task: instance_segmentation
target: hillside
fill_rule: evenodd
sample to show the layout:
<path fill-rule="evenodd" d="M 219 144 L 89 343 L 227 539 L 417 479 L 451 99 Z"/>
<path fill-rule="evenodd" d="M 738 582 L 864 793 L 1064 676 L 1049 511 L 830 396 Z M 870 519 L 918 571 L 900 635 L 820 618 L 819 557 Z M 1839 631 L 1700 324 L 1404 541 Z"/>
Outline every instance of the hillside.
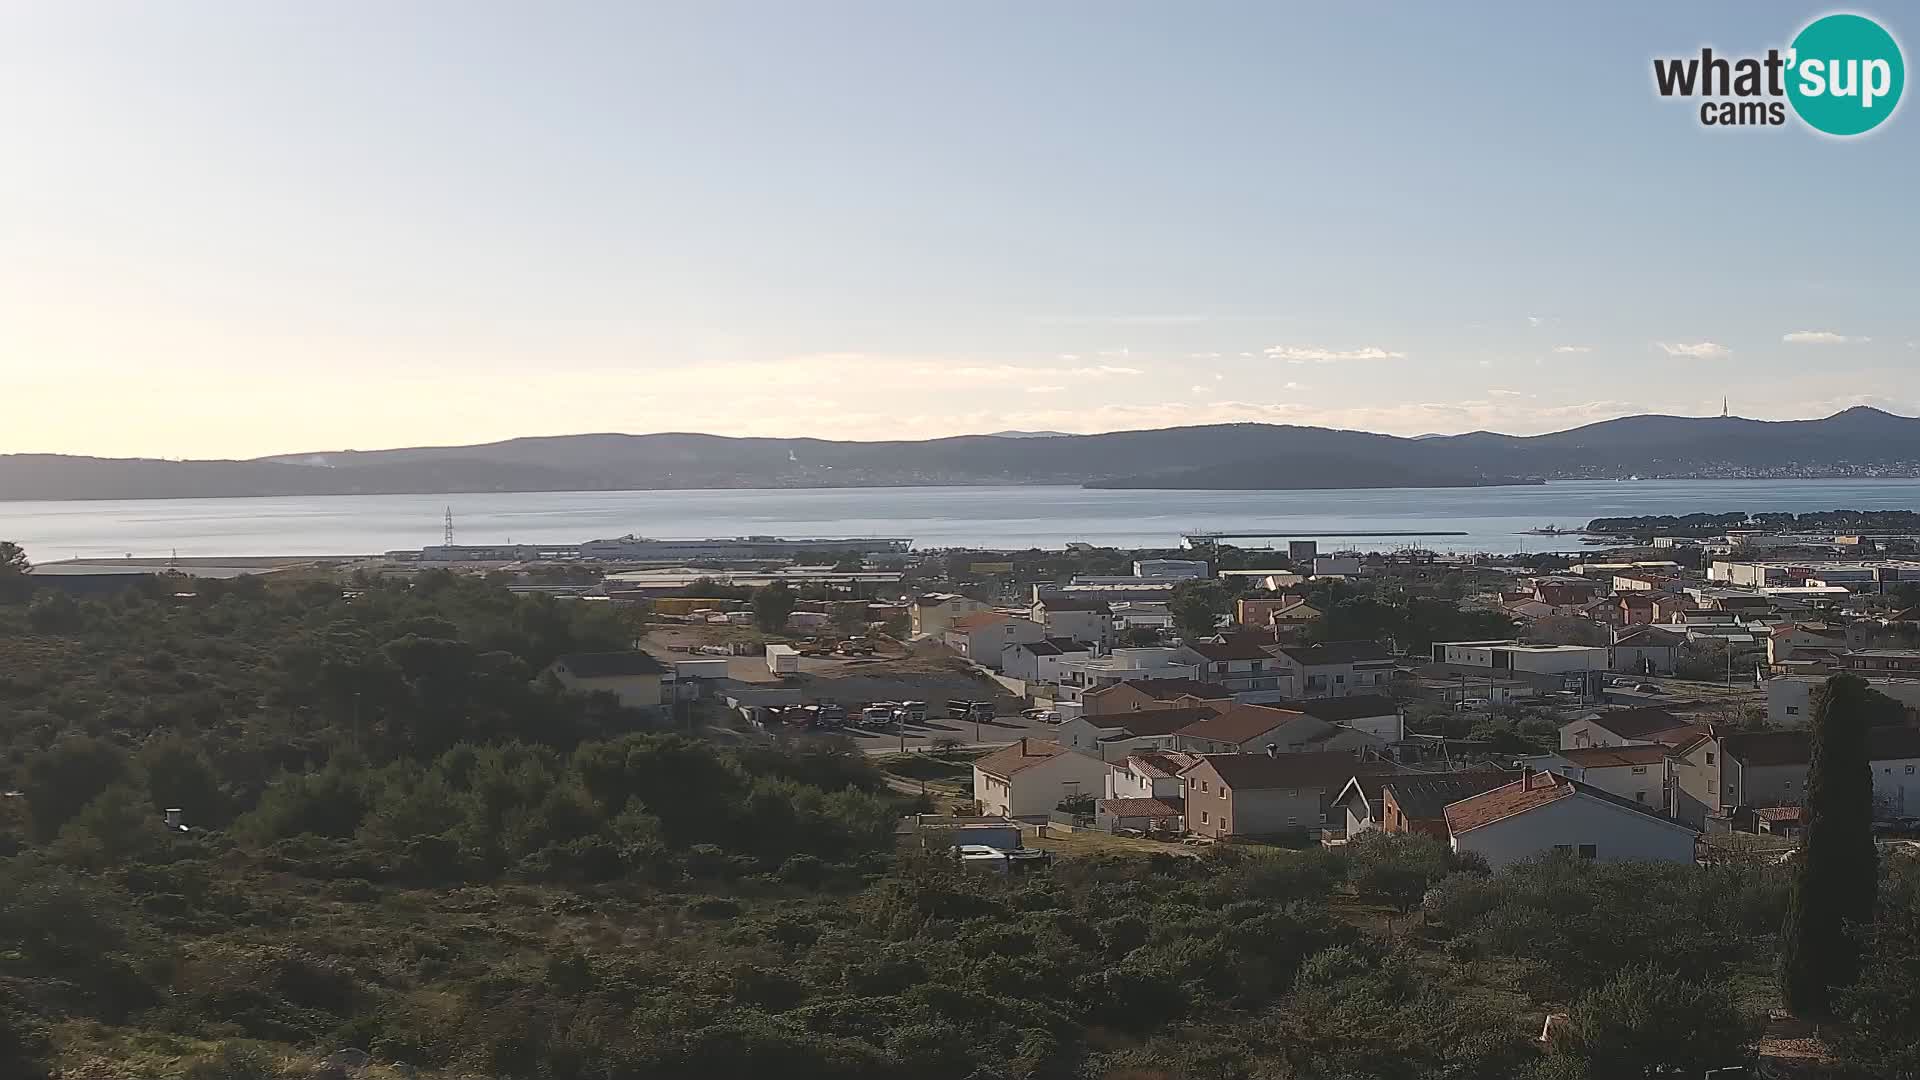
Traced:
<path fill-rule="evenodd" d="M 1720 417 L 1631 416 L 1533 437 L 1486 432 L 1413 438 L 1291 425 L 1226 424 L 1082 435 L 1001 434 L 884 442 L 728 437 L 693 433 L 599 434 L 520 438 L 480 445 L 305 453 L 242 461 L 168 461 L 40 455 L 0 455 L 0 499 L 83 499 L 500 491 L 1021 484 L 1080 484 L 1099 487 L 1228 489 L 1486 485 L 1552 478 L 1920 475 L 1920 421 L 1860 406 L 1822 419 L 1776 422 Z"/>

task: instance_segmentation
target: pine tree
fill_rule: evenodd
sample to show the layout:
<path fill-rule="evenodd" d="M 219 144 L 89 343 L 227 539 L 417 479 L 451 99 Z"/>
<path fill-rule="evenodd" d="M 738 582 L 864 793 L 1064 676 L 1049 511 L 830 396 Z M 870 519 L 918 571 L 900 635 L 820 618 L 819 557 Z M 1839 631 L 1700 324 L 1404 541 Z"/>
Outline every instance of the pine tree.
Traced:
<path fill-rule="evenodd" d="M 1782 929 L 1780 983 L 1787 1006 L 1801 1015 L 1822 1016 L 1829 1014 L 1835 992 L 1853 983 L 1859 972 L 1859 956 L 1854 930 L 1872 920 L 1877 882 L 1877 856 L 1871 833 L 1872 787 L 1867 734 L 1869 726 L 1897 705 L 1854 676 L 1837 676 L 1815 691 L 1810 729 L 1811 751 L 1805 794 L 1802 844 Z"/>

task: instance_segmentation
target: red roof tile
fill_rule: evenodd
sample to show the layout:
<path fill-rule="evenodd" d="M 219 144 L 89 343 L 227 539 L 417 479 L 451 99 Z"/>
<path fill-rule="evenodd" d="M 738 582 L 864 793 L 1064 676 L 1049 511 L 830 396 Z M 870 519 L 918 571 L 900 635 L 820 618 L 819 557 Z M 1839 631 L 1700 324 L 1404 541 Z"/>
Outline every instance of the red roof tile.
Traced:
<path fill-rule="evenodd" d="M 1057 743 L 1024 738 L 1019 741 L 974 761 L 975 768 L 994 776 L 1008 778 L 1021 771 L 1046 762 L 1066 753 L 1075 752 Z"/>
<path fill-rule="evenodd" d="M 1602 768 L 1628 766 L 1645 766 L 1664 761 L 1671 749 L 1663 744 L 1610 747 L 1573 748 L 1556 751 L 1560 756 L 1575 765 L 1584 768 Z"/>

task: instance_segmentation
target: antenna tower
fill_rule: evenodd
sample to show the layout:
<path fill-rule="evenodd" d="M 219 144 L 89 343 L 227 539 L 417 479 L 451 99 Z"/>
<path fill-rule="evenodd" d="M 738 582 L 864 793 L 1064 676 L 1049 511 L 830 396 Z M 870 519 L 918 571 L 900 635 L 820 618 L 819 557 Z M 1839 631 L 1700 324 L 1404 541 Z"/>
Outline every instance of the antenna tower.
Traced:
<path fill-rule="evenodd" d="M 443 545 L 452 546 L 454 542 L 454 525 L 452 512 L 449 504 L 445 512 L 443 536 Z"/>

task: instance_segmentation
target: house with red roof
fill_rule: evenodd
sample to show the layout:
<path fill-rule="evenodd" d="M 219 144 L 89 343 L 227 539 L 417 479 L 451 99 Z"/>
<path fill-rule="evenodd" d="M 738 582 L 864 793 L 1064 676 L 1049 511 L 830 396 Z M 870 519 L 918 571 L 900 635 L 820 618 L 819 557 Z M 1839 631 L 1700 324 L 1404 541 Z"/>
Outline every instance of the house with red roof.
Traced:
<path fill-rule="evenodd" d="M 1026 819 L 1044 819 L 1062 800 L 1083 796 L 1097 797 L 1105 782 L 1106 764 L 1096 757 L 1054 743 L 1023 737 L 1016 743 L 979 758 L 973 763 L 974 794 L 983 814 Z"/>
<path fill-rule="evenodd" d="M 1496 871 L 1521 860 L 1553 852 L 1583 859 L 1694 862 L 1698 829 L 1589 784 L 1559 774 L 1528 772 L 1516 781 L 1447 805 L 1443 810 L 1451 847 L 1457 854 L 1478 853 Z"/>

